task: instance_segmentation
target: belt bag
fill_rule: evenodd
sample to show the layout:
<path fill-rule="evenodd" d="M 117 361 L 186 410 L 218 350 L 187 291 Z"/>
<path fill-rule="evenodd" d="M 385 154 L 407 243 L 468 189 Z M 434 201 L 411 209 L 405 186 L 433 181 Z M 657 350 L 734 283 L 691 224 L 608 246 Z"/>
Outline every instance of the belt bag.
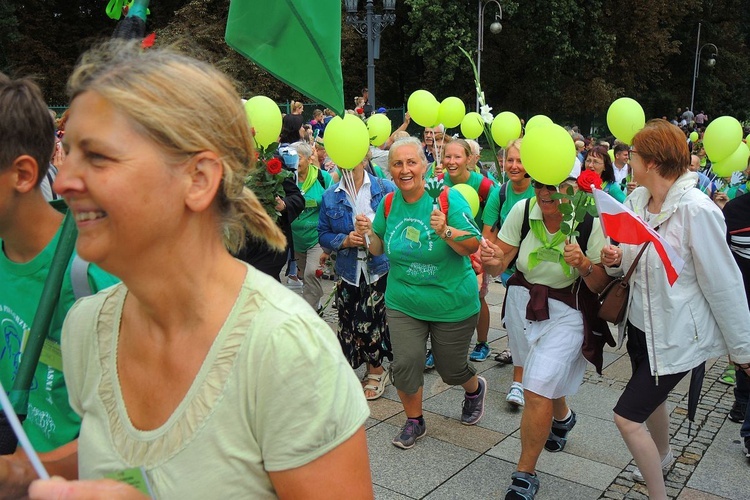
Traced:
<path fill-rule="evenodd" d="M 646 248 L 649 242 L 646 242 L 643 246 L 624 277 L 617 278 L 610 282 L 598 296 L 599 306 L 598 316 L 603 319 L 616 325 L 622 323 L 625 318 L 630 286 L 629 281 L 631 276 L 634 271 L 639 260 Z"/>

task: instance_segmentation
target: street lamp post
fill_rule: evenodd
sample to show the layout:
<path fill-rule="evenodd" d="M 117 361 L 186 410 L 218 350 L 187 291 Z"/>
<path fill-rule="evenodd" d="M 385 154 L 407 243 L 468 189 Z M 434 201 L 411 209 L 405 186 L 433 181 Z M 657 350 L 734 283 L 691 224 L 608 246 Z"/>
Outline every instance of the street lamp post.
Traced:
<path fill-rule="evenodd" d="M 484 12 L 487 5 L 491 3 L 496 4 L 499 11 L 499 13 L 495 15 L 495 20 L 490 26 L 491 33 L 498 34 L 502 29 L 502 24 L 498 21 L 502 20 L 502 9 L 500 3 L 496 0 L 478 0 L 478 38 L 477 61 L 477 77 L 480 83 L 481 81 L 481 56 L 483 48 L 484 28 Z M 476 104 L 476 111 L 480 112 L 480 97 L 477 91 Z"/>
<path fill-rule="evenodd" d="M 700 45 L 700 40 L 701 24 L 699 22 L 695 56 L 693 79 L 690 107 L 691 112 L 695 113 L 694 102 L 696 83 L 699 75 L 700 61 L 700 55 L 703 49 L 708 46 L 712 47 L 713 51 L 707 63 L 710 66 L 714 66 L 716 62 L 716 57 L 718 54 L 718 49 L 716 45 L 712 43 L 707 43 L 703 45 Z"/>
<path fill-rule="evenodd" d="M 371 107 L 376 110 L 375 73 L 375 59 L 379 59 L 380 35 L 385 28 L 395 22 L 395 0 L 383 0 L 383 14 L 374 14 L 374 0 L 366 0 L 364 20 L 358 15 L 358 0 L 344 0 L 347 12 L 346 23 L 352 26 L 361 36 L 367 40 L 368 60 L 367 71 L 368 99 Z"/>

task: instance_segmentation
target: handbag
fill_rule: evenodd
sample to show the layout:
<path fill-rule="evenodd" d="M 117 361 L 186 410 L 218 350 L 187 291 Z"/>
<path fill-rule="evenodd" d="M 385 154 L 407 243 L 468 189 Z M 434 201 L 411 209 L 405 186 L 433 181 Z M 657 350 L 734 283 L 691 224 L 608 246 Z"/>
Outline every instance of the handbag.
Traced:
<path fill-rule="evenodd" d="M 599 306 L 598 316 L 602 319 L 617 325 L 621 323 L 625 318 L 629 294 L 630 285 L 629 280 L 636 267 L 639 260 L 649 243 L 647 241 L 643 246 L 624 277 L 617 278 L 611 281 L 598 296 Z"/>

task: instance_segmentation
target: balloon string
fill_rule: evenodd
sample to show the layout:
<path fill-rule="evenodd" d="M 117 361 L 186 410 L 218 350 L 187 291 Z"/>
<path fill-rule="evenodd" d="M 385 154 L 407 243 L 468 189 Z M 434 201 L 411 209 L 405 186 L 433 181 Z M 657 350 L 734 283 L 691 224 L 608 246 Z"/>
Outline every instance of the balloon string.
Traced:
<path fill-rule="evenodd" d="M 355 182 L 353 178 L 353 172 L 349 170 L 342 170 L 342 180 L 344 183 L 344 190 L 348 196 L 350 200 L 355 218 L 358 215 L 360 215 L 356 201 L 356 187 Z M 369 248 L 370 244 L 370 240 L 368 235 L 364 235 L 367 247 Z"/>

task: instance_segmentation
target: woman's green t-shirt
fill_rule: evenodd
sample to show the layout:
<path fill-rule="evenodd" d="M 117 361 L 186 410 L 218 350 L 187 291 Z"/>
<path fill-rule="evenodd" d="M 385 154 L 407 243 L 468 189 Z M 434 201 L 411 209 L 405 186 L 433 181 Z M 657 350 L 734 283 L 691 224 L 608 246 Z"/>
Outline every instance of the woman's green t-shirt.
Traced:
<path fill-rule="evenodd" d="M 384 203 L 380 204 L 373 223 L 373 230 L 383 242 L 385 252 L 391 262 L 385 299 L 387 307 L 424 321 L 451 322 L 461 321 L 479 312 L 479 304 L 476 277 L 468 257 L 459 255 L 431 229 L 429 221 L 433 208 L 433 199 L 426 193 L 415 203 L 407 203 L 399 190 L 393 196 L 390 212 L 387 219 L 384 214 Z M 468 204 L 460 193 L 449 190 L 447 224 L 453 228 L 474 233 L 479 237 L 479 232 L 473 222 Z"/>

